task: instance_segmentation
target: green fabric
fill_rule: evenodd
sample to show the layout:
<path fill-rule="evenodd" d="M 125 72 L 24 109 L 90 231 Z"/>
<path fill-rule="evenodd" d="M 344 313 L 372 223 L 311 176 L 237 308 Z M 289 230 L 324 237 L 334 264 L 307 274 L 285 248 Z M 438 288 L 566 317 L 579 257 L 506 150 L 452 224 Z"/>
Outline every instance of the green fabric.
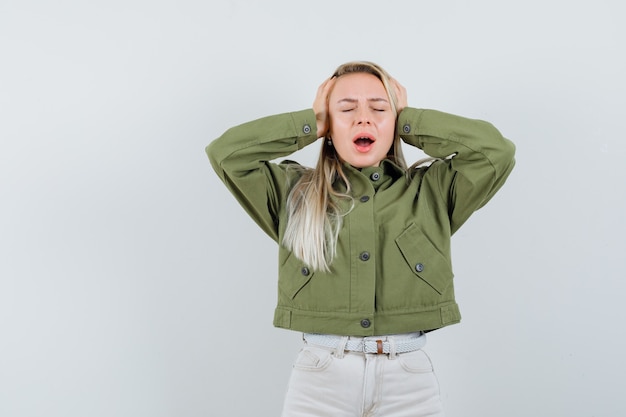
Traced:
<path fill-rule="evenodd" d="M 420 168 L 409 182 L 399 167 L 387 159 L 377 167 L 359 170 L 349 166 L 344 167 L 351 183 L 354 207 L 344 219 L 331 272 L 313 272 L 281 245 L 279 249 L 278 303 L 274 321 L 275 326 L 304 332 L 367 336 L 431 330 L 459 322 L 461 317 L 455 300 L 450 250 L 450 237 L 474 211 L 486 204 L 504 182 L 513 168 L 515 147 L 487 122 L 469 119 L 433 110 L 406 108 L 398 116 L 398 128 L 403 141 L 439 159 L 426 168 Z M 285 204 L 291 185 L 297 180 L 298 170 L 288 169 L 294 162 L 273 162 L 317 141 L 315 114 L 312 109 L 261 118 L 230 129 L 207 146 L 206 151 L 217 174 L 249 214 L 272 239 L 280 243 L 286 224 Z M 374 170 L 381 175 L 377 181 L 370 179 Z M 361 257 L 362 252 L 368 252 L 369 259 Z M 362 196 L 371 197 L 366 201 L 360 201 Z"/>

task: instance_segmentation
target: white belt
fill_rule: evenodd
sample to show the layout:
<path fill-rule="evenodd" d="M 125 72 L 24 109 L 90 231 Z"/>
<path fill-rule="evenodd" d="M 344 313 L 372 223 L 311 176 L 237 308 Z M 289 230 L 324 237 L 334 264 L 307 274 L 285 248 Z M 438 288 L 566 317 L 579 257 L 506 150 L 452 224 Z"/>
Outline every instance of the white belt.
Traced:
<path fill-rule="evenodd" d="M 343 350 L 366 353 L 389 354 L 392 350 L 392 345 L 395 345 L 395 353 L 404 353 L 418 350 L 425 346 L 426 342 L 426 335 L 420 332 L 408 335 L 394 336 L 369 337 L 365 338 L 361 337 L 349 337 Z M 310 344 L 333 349 L 338 349 L 344 337 L 340 336 L 321 334 L 312 334 L 306 333 L 302 336 L 306 342 Z"/>

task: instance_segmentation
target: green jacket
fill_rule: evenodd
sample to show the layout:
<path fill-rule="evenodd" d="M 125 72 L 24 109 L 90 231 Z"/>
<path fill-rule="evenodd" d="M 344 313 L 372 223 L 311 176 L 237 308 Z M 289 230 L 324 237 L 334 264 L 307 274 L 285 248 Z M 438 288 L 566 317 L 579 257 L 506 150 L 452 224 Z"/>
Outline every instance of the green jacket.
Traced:
<path fill-rule="evenodd" d="M 351 183 L 355 206 L 344 219 L 330 273 L 313 271 L 279 244 L 278 300 L 274 320 L 275 326 L 304 332 L 367 336 L 432 330 L 461 321 L 460 313 L 455 299 L 450 251 L 450 237 L 472 213 L 486 203 L 502 185 L 513 168 L 515 147 L 487 122 L 468 119 L 432 110 L 405 108 L 399 115 L 397 124 L 402 140 L 438 159 L 428 167 L 418 169 L 410 181 L 392 161 L 384 160 L 379 166 L 360 170 L 346 165 L 345 170 Z M 205 149 L 215 171 L 247 212 L 272 239 L 281 243 L 286 224 L 285 202 L 298 170 L 286 169 L 292 161 L 272 162 L 315 142 L 317 138 L 315 113 L 311 109 L 261 118 L 230 129 Z"/>

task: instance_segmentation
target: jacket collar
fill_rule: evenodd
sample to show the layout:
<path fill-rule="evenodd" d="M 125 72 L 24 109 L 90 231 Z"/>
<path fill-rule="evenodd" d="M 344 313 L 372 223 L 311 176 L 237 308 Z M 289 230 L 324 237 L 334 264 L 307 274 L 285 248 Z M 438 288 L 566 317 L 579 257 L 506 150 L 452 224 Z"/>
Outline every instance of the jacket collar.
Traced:
<path fill-rule="evenodd" d="M 356 168 L 346 163 L 343 164 L 343 169 L 351 184 L 353 191 L 358 194 L 365 191 L 366 188 L 373 187 L 375 191 L 389 187 L 393 183 L 400 178 L 404 177 L 405 173 L 403 169 L 389 159 L 384 159 L 378 167 L 374 167 Z"/>

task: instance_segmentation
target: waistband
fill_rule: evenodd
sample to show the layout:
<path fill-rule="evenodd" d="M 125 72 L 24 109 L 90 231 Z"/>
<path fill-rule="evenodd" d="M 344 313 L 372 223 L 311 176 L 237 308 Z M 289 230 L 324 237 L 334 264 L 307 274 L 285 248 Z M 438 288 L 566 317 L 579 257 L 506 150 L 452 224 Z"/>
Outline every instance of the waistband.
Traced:
<path fill-rule="evenodd" d="M 303 336 L 304 341 L 309 344 L 336 350 L 377 354 L 392 354 L 412 352 L 420 349 L 424 347 L 426 343 L 426 335 L 422 332 L 404 334 L 368 337 L 341 336 L 335 335 L 304 333 Z"/>

